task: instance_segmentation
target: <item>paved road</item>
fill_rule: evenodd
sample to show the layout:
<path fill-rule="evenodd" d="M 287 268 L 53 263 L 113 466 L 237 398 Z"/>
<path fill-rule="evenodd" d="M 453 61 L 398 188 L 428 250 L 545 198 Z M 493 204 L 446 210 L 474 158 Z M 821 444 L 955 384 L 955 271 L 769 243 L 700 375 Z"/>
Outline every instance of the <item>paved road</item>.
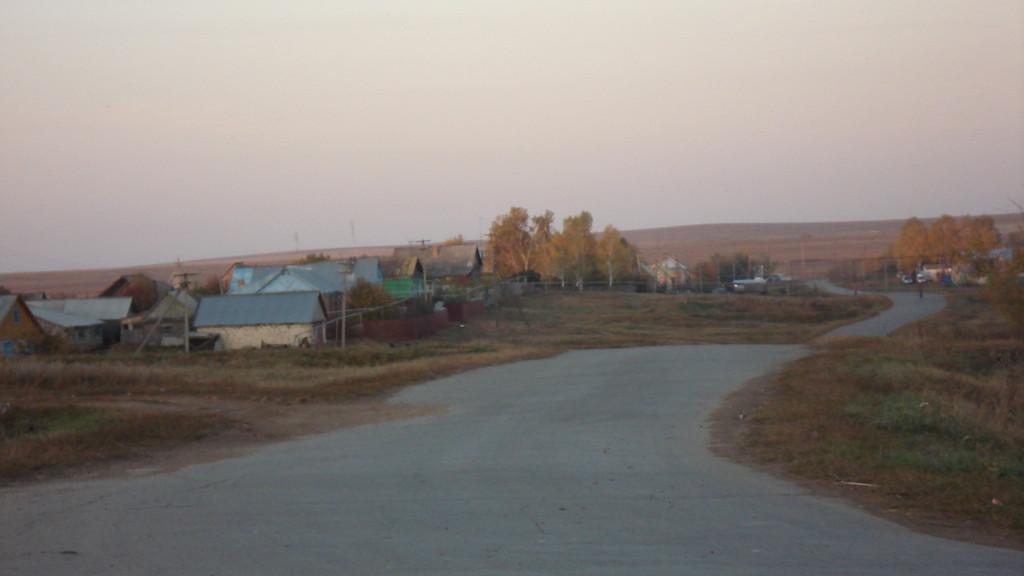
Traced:
<path fill-rule="evenodd" d="M 395 398 L 397 402 L 443 404 L 451 410 L 442 416 L 351 429 L 267 448 L 245 457 L 189 467 L 175 473 L 134 479 L 56 484 L 0 490 L 0 574 L 36 575 L 83 574 L 156 575 L 403 574 L 579 574 L 636 575 L 721 574 L 1014 575 L 1024 574 L 1024 553 L 953 542 L 917 534 L 848 506 L 710 455 L 704 421 L 724 395 L 749 379 L 808 353 L 800 346 L 685 346 L 576 352 L 552 359 L 484 369 L 411 388 Z"/>
<path fill-rule="evenodd" d="M 830 335 L 869 336 L 883 336 L 909 323 L 936 313 L 942 310 L 946 305 L 946 300 L 942 295 L 924 291 L 895 291 L 884 294 L 893 301 L 893 306 L 874 317 L 864 321 L 847 325 L 831 332 Z M 824 281 L 817 281 L 816 285 L 823 290 L 840 294 L 854 294 L 851 290 L 836 286 Z"/>

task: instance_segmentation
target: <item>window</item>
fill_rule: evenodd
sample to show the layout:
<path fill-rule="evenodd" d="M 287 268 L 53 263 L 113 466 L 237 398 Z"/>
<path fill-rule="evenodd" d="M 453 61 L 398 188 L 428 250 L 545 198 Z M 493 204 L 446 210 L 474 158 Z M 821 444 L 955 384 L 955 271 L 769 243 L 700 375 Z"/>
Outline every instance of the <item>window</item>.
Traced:
<path fill-rule="evenodd" d="M 13 323 L 15 324 L 19 324 L 20 322 L 20 309 L 14 307 L 13 312 Z"/>

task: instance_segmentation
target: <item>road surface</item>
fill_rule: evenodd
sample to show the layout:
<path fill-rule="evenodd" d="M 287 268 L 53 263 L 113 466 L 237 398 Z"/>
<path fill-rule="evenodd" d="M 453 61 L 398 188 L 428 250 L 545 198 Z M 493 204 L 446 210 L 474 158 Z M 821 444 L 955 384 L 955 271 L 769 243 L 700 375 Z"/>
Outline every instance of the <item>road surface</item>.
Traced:
<path fill-rule="evenodd" d="M 449 406 L 444 415 L 350 429 L 269 447 L 243 457 L 188 467 L 173 473 L 136 478 L 48 484 L 0 490 L 0 573 L 21 575 L 97 574 L 140 575 L 507 575 L 512 574 L 691 575 L 1022 575 L 1024 553 L 955 542 L 915 533 L 850 506 L 711 455 L 704 421 L 726 394 L 751 379 L 808 353 L 800 346 L 709 345 L 572 352 L 555 358 L 488 368 L 413 387 L 396 396 L 396 402 Z"/>
<path fill-rule="evenodd" d="M 869 319 L 844 326 L 831 332 L 830 335 L 865 336 L 883 336 L 907 324 L 941 311 L 946 305 L 946 299 L 940 294 L 917 290 L 913 291 L 895 291 L 884 294 L 894 303 L 892 307 Z M 813 283 L 822 290 L 838 294 L 854 294 L 853 291 L 822 281 Z"/>

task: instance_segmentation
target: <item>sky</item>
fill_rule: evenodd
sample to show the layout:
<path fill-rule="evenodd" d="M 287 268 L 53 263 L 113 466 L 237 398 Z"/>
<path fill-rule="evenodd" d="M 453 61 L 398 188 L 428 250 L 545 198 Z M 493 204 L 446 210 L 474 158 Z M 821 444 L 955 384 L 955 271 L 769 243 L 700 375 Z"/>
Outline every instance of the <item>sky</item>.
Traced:
<path fill-rule="evenodd" d="M 610 223 L 621 230 L 725 222 L 817 222 L 1014 213 L 1024 204 L 1024 3 L 1019 0 L 714 0 L 451 0 L 197 1 L 6 0 L 0 4 L 0 272 L 117 267 L 283 251 L 406 244 L 418 240 L 476 239 L 514 205 L 561 219 L 588 210 L 598 231 Z"/>

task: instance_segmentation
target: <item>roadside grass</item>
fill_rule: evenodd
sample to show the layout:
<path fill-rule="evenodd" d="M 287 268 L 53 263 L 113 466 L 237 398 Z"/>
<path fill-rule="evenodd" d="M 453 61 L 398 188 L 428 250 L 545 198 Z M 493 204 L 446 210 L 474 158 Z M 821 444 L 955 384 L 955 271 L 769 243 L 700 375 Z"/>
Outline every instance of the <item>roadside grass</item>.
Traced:
<path fill-rule="evenodd" d="M 951 306 L 943 313 L 882 339 L 852 338 L 820 342 L 819 353 L 791 364 L 770 388 L 764 405 L 750 418 L 744 442 L 763 460 L 780 464 L 794 475 L 843 486 L 849 493 L 877 501 L 889 511 L 907 516 L 953 519 L 962 526 L 980 526 L 1021 538 L 1024 534 L 1024 343 L 1009 338 L 1009 327 L 970 291 L 950 292 Z"/>
<path fill-rule="evenodd" d="M 17 406 L 6 404 L 0 418 L 0 479 L 7 480 L 25 477 L 57 467 L 65 467 L 123 458 L 141 449 L 174 445 L 198 439 L 222 429 L 227 423 L 213 414 L 145 413 L 129 411 L 113 411 L 72 404 L 38 404 L 26 406 Z"/>
<path fill-rule="evenodd" d="M 802 292 L 788 298 L 751 295 L 672 295 L 553 291 L 514 299 L 460 327 L 452 327 L 429 339 L 412 342 L 378 342 L 351 340 L 347 348 L 333 348 L 184 353 L 179 351 L 35 356 L 0 360 L 0 404 L 46 433 L 20 434 L 15 423 L 0 436 L 0 480 L 23 478 L 46 469 L 123 456 L 156 443 L 175 443 L 203 437 L 232 424 L 216 417 L 218 403 L 242 401 L 294 406 L 313 403 L 335 403 L 386 395 L 400 387 L 490 365 L 551 356 L 573 349 L 697 343 L 771 343 L 804 342 L 847 321 L 876 312 L 887 304 L 885 299 L 838 297 Z M 181 408 L 171 411 L 165 406 L 173 404 L 204 407 L 203 412 Z M 121 411 L 112 407 L 121 404 L 131 407 Z"/>

